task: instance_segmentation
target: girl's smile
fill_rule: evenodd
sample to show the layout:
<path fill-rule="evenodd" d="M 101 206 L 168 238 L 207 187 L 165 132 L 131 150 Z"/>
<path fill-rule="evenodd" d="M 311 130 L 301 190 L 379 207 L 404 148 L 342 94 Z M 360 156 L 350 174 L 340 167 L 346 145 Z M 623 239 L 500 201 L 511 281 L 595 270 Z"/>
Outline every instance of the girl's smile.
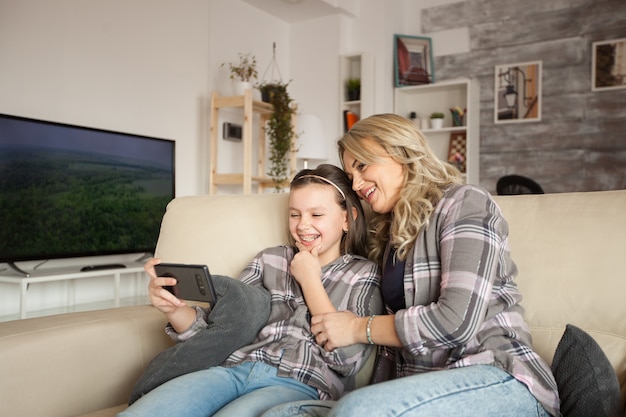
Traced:
<path fill-rule="evenodd" d="M 328 264 L 340 256 L 343 233 L 348 227 L 347 213 L 336 203 L 336 193 L 333 187 L 325 184 L 317 184 L 313 183 L 301 188 L 294 189 L 290 192 L 289 205 L 289 227 L 292 237 L 301 245 L 301 249 L 310 251 L 317 247 L 318 257 L 321 266 Z"/>

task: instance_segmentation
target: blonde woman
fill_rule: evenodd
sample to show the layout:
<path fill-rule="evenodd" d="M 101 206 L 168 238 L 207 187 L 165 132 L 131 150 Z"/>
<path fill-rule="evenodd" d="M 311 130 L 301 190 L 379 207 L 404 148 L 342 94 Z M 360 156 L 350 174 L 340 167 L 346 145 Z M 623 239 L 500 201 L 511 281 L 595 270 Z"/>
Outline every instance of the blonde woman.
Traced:
<path fill-rule="evenodd" d="M 304 404 L 285 406 L 266 415 L 286 415 L 294 412 L 345 417 L 369 415 L 376 416 L 559 416 L 559 400 L 556 384 L 549 367 L 533 350 L 529 328 L 523 319 L 522 298 L 514 280 L 518 272 L 509 252 L 507 222 L 489 193 L 479 187 L 463 184 L 460 174 L 454 167 L 439 160 L 430 149 L 424 136 L 408 119 L 392 114 L 381 114 L 360 120 L 339 141 L 339 153 L 345 171 L 352 180 L 353 188 L 372 209 L 370 258 L 378 262 L 383 271 L 382 289 L 387 315 L 359 317 L 349 312 L 339 312 L 317 315 L 312 318 L 312 330 L 318 342 L 328 350 L 359 343 L 375 344 L 391 352 L 395 360 L 394 375 L 388 380 L 349 393 L 332 406 L 318 404 L 318 408 Z"/>

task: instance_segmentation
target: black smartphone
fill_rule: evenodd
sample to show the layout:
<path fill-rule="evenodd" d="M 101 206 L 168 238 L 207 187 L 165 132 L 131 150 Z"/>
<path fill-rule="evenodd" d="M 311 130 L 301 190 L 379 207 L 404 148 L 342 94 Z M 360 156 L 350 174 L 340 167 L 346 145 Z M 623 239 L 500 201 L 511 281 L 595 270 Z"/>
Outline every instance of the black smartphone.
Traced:
<path fill-rule="evenodd" d="M 171 277 L 176 278 L 177 284 L 173 286 L 168 286 L 164 287 L 178 298 L 184 300 L 207 302 L 213 305 L 216 300 L 215 290 L 213 285 L 208 267 L 204 265 L 169 263 L 162 263 L 155 265 L 155 272 L 158 277 Z"/>

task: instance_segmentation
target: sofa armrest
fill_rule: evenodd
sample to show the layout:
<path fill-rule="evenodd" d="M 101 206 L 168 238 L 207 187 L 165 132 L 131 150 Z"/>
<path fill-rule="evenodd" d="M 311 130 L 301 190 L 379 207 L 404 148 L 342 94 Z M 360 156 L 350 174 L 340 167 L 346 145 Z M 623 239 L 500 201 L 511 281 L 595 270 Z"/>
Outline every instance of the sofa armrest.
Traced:
<path fill-rule="evenodd" d="M 165 318 L 163 314 L 151 306 L 135 306 L 86 312 L 74 313 L 0 323 L 0 376 L 0 407 L 2 415 L 47 417 L 85 414 L 126 403 L 131 390 L 143 369 L 155 355 L 172 344 L 171 340 L 164 334 Z"/>

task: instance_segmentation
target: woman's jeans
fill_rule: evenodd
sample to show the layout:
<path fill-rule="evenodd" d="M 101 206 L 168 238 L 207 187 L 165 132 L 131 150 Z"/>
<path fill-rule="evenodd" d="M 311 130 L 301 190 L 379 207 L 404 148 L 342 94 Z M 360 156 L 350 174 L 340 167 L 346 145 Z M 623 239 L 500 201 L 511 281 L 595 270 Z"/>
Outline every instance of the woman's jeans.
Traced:
<path fill-rule="evenodd" d="M 514 417 L 545 417 L 550 416 L 524 385 L 499 368 L 485 365 L 478 365 L 442 371 L 434 371 L 375 384 L 351 392 L 335 403 L 315 401 L 307 401 L 279 406 L 262 415 L 262 417 L 310 416 L 347 417 L 375 416 L 380 417 L 434 417 L 438 416 L 477 417 L 509 416 Z"/>
<path fill-rule="evenodd" d="M 216 367 L 187 374 L 166 382 L 139 399 L 125 411 L 120 413 L 117 417 L 171 417 L 175 416 L 194 417 L 205 417 L 209 416 L 222 417 L 256 417 L 276 405 L 295 401 L 319 399 L 317 390 L 291 378 L 277 376 L 277 368 L 260 362 L 247 362 L 231 368 Z"/>

